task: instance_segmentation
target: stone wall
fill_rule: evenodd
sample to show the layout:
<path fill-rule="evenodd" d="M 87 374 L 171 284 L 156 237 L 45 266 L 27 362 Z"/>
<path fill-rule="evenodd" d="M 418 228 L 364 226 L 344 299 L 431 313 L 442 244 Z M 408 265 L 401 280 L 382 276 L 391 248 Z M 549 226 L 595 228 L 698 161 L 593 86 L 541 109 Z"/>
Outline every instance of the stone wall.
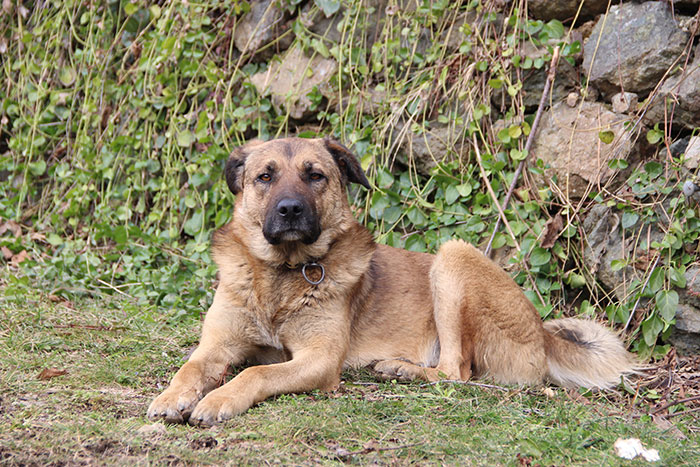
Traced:
<path fill-rule="evenodd" d="M 608 0 L 537 0 L 528 0 L 529 18 L 546 21 L 557 18 L 567 27 L 573 24 L 572 40 L 581 40 L 582 52 L 572 64 L 561 59 L 550 102 L 544 114 L 530 157 L 544 161 L 544 172 L 533 181 L 543 187 L 553 182 L 565 202 L 579 203 L 592 193 L 604 192 L 623 199 L 621 188 L 625 178 L 638 163 L 665 156 L 646 142 L 645 133 L 656 124 L 675 138 L 667 151 L 675 157 L 685 154 L 687 204 L 697 207 L 700 192 L 697 180 L 700 158 L 700 138 L 694 134 L 700 125 L 700 50 L 693 45 L 699 30 L 698 0 L 650 1 L 616 1 L 607 12 Z M 340 66 L 331 56 L 309 55 L 293 44 L 292 22 L 299 18 L 306 28 L 332 44 L 348 40 L 342 30 L 343 7 L 328 16 L 307 1 L 296 18 L 275 0 L 252 2 L 253 7 L 236 29 L 234 44 L 238 51 L 268 65 L 249 80 L 261 95 L 269 96 L 276 109 L 303 123 L 313 112 L 313 103 L 307 95 L 316 91 L 333 105 L 344 105 L 330 85 Z M 649 272 L 631 265 L 612 271 L 611 262 L 640 254 L 639 245 L 620 223 L 622 212 L 615 206 L 596 206 L 589 202 L 580 214 L 584 233 L 584 262 L 592 278 L 623 301 L 631 283 Z M 392 145 L 401 160 L 410 160 L 419 172 L 428 173 L 440 156 L 464 157 L 470 150 L 446 125 L 431 121 L 426 132 L 413 135 L 406 121 L 396 121 L 392 135 L 399 135 Z M 678 346 L 697 349 L 700 326 L 700 261 L 696 261 L 686 270 L 687 286 L 679 292 L 676 334 Z M 368 0 L 364 14 L 368 28 L 351 38 L 369 48 L 386 18 L 400 9 L 417 8 L 417 1 Z M 534 112 L 543 90 L 546 70 L 542 68 L 524 76 L 521 96 L 527 112 Z M 650 239 L 662 239 L 667 218 L 659 215 L 658 224 L 649 229 L 641 254 L 650 253 Z M 382 91 L 359 96 L 368 114 L 385 104 Z M 457 27 L 449 29 L 440 38 L 457 57 L 461 34 Z M 546 50 L 532 48 L 525 53 L 533 58 Z M 458 26 L 473 20 L 471 15 L 461 15 Z M 425 49 L 425 37 L 421 36 L 415 47 Z M 495 97 L 501 100 L 509 98 L 503 93 Z M 698 244 L 689 248 L 698 253 Z M 610 166 L 615 159 L 624 162 Z"/>

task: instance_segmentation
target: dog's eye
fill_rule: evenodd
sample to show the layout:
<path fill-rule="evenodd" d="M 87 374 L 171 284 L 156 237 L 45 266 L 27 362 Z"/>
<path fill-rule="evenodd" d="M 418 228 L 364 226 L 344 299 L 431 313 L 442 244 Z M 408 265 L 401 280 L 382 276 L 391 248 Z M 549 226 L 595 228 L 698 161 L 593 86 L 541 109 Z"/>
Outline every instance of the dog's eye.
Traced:
<path fill-rule="evenodd" d="M 312 173 L 309 175 L 309 179 L 313 181 L 318 181 L 323 179 L 324 178 L 325 178 L 323 174 L 319 173 Z"/>
<path fill-rule="evenodd" d="M 264 173 L 258 176 L 258 180 L 259 180 L 266 183 L 271 181 L 271 177 L 270 174 L 266 173 Z"/>

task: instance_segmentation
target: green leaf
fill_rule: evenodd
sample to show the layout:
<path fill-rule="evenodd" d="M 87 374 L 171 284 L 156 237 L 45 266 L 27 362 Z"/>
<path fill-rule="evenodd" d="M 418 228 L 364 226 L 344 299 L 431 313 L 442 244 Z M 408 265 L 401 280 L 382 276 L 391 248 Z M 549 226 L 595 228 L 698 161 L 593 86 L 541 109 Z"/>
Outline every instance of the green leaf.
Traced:
<path fill-rule="evenodd" d="M 38 160 L 40 161 L 33 162 L 29 164 L 29 169 L 31 173 L 35 176 L 39 176 L 43 174 L 46 170 L 46 162 L 43 160 Z"/>
<path fill-rule="evenodd" d="M 378 168 L 377 176 L 375 182 L 377 187 L 384 189 L 390 188 L 394 182 L 394 176 L 387 170 L 382 167 Z"/>
<path fill-rule="evenodd" d="M 658 291 L 662 289 L 664 284 L 664 272 L 662 267 L 657 267 L 651 274 L 648 285 L 648 290 L 651 294 L 655 294 Z"/>
<path fill-rule="evenodd" d="M 664 133 L 657 128 L 654 128 L 649 130 L 646 135 L 647 141 L 651 144 L 656 144 L 663 139 Z"/>
<path fill-rule="evenodd" d="M 448 205 L 450 205 L 454 203 L 460 196 L 460 194 L 455 185 L 451 185 L 446 188 L 445 193 L 445 200 Z"/>
<path fill-rule="evenodd" d="M 651 347 L 656 343 L 658 336 L 663 330 L 663 322 L 657 316 L 653 315 L 646 320 L 642 323 L 642 333 L 646 344 Z"/>
<path fill-rule="evenodd" d="M 384 211 L 390 204 L 389 200 L 387 195 L 377 190 L 372 196 L 369 210 L 370 216 L 376 220 L 380 220 Z"/>
<path fill-rule="evenodd" d="M 603 143 L 608 144 L 612 143 L 615 137 L 615 133 L 614 132 L 609 130 L 607 130 L 599 132 L 599 138 Z"/>
<path fill-rule="evenodd" d="M 457 191 L 458 191 L 461 196 L 466 197 L 470 195 L 472 191 L 472 188 L 471 183 L 467 182 L 456 186 Z"/>
<path fill-rule="evenodd" d="M 563 25 L 559 20 L 553 19 L 546 24 L 545 28 L 551 38 L 558 39 L 564 35 L 565 29 Z"/>
<path fill-rule="evenodd" d="M 630 165 L 629 164 L 626 160 L 622 159 L 611 159 L 608 163 L 609 168 L 613 169 L 614 170 L 620 169 L 621 170 L 626 168 Z"/>
<path fill-rule="evenodd" d="M 503 85 L 503 81 L 500 79 L 491 79 L 488 81 L 488 85 L 494 89 L 500 89 Z"/>
<path fill-rule="evenodd" d="M 541 266 L 547 264 L 551 259 L 551 253 L 547 250 L 540 247 L 536 247 L 532 252 L 530 256 L 530 262 L 532 266 Z"/>
<path fill-rule="evenodd" d="M 390 206 L 383 211 L 382 215 L 382 219 L 387 223 L 392 224 L 396 223 L 401 216 L 402 210 L 400 206 Z"/>
<path fill-rule="evenodd" d="M 685 268 L 670 268 L 670 280 L 672 284 L 676 286 L 682 288 L 686 288 L 687 282 L 685 275 Z"/>
<path fill-rule="evenodd" d="M 134 3 L 129 3 L 124 6 L 124 11 L 127 15 L 131 16 L 132 15 L 138 11 L 138 6 Z"/>
<path fill-rule="evenodd" d="M 586 282 L 585 277 L 581 274 L 571 273 L 565 277 L 565 281 L 570 287 L 575 288 L 580 288 L 585 286 Z"/>
<path fill-rule="evenodd" d="M 657 293 L 655 298 L 656 302 L 656 308 L 659 312 L 662 318 L 667 322 L 671 322 L 675 317 L 679 302 L 679 297 L 677 292 L 673 290 L 662 290 Z"/>
<path fill-rule="evenodd" d="M 71 67 L 65 66 L 67 67 L 63 67 L 59 73 L 59 79 L 63 85 L 67 87 L 72 85 L 75 81 L 77 76 L 77 72 Z"/>
<path fill-rule="evenodd" d="M 156 5 L 150 5 L 149 10 L 150 14 L 153 19 L 157 19 L 159 18 L 161 14 L 161 10 L 160 6 Z"/>
<path fill-rule="evenodd" d="M 193 143 L 195 139 L 193 134 L 190 131 L 186 130 L 179 133 L 178 132 L 177 141 L 178 145 L 182 147 L 189 147 Z"/>
<path fill-rule="evenodd" d="M 618 271 L 624 268 L 627 264 L 627 262 L 623 260 L 617 260 L 617 259 L 611 261 L 611 270 L 614 272 Z"/>
<path fill-rule="evenodd" d="M 635 225 L 639 218 L 639 215 L 633 212 L 629 212 L 625 211 L 622 216 L 622 226 L 625 230 Z"/>
<path fill-rule="evenodd" d="M 195 237 L 197 233 L 199 233 L 202 228 L 203 215 L 201 210 L 198 210 L 185 222 L 183 228 L 186 234 Z"/>
<path fill-rule="evenodd" d="M 63 238 L 60 237 L 60 236 L 53 232 L 52 232 L 50 233 L 49 233 L 46 239 L 48 243 L 52 245 L 53 246 L 58 246 L 64 243 Z"/>
<path fill-rule="evenodd" d="M 527 156 L 528 152 L 524 150 L 511 149 L 509 154 L 510 154 L 511 159 L 515 160 L 516 161 L 520 161 L 524 160 Z"/>
<path fill-rule="evenodd" d="M 512 139 L 516 139 L 520 137 L 522 133 L 522 131 L 521 127 L 516 125 L 509 128 L 508 129 L 508 133 L 509 135 Z"/>
<path fill-rule="evenodd" d="M 340 0 L 314 0 L 316 4 L 324 13 L 326 17 L 329 17 L 338 11 L 341 3 Z"/>

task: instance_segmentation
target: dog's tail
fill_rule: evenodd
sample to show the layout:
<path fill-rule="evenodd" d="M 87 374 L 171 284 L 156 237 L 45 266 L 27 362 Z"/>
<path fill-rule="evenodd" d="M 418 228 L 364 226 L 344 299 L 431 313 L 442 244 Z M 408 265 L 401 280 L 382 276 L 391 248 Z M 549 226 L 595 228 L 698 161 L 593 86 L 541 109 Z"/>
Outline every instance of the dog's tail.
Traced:
<path fill-rule="evenodd" d="M 593 321 L 568 318 L 544 321 L 545 335 L 545 349 L 547 361 L 547 378 L 559 386 L 574 388 L 582 386 L 593 389 L 603 389 L 612 387 L 619 383 L 622 375 L 634 373 L 639 364 L 631 353 L 627 352 L 618 336 L 601 325 Z"/>

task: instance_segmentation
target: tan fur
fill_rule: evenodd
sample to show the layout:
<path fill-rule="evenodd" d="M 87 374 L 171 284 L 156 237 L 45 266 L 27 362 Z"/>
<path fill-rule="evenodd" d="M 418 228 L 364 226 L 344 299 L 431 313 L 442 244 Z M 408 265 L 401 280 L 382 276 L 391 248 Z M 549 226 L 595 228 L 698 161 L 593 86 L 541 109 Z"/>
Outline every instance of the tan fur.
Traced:
<path fill-rule="evenodd" d="M 220 272 L 220 284 L 204 322 L 200 345 L 163 393 L 149 406 L 148 417 L 171 421 L 210 424 L 229 419 L 274 394 L 336 388 L 343 367 L 371 366 L 383 377 L 432 380 L 489 377 L 499 382 L 539 384 L 547 379 L 564 386 L 610 387 L 633 368 L 633 360 L 613 333 L 594 323 L 570 319 L 541 322 L 538 313 L 512 279 L 471 245 L 455 240 L 444 244 L 436 256 L 376 245 L 368 231 L 353 219 L 344 188 L 349 181 L 367 184 L 355 158 L 343 147 L 331 140 L 286 139 L 248 145 L 234 154 L 227 167 L 227 181 L 237 195 L 233 221 L 213 235 L 213 255 Z M 278 200 L 288 196 L 304 200 L 317 217 L 321 232 L 312 244 L 291 240 L 272 245 L 262 234 L 265 219 Z M 316 286 L 306 281 L 301 274 L 300 265 L 316 261 L 324 266 L 326 278 Z M 237 366 L 253 363 L 225 385 L 216 388 L 229 365 Z M 320 183 L 308 181 L 308 172 L 322 172 L 326 180 Z M 276 177 L 268 183 L 260 183 L 260 173 L 272 169 Z M 319 268 L 308 269 L 315 280 L 321 277 Z"/>

